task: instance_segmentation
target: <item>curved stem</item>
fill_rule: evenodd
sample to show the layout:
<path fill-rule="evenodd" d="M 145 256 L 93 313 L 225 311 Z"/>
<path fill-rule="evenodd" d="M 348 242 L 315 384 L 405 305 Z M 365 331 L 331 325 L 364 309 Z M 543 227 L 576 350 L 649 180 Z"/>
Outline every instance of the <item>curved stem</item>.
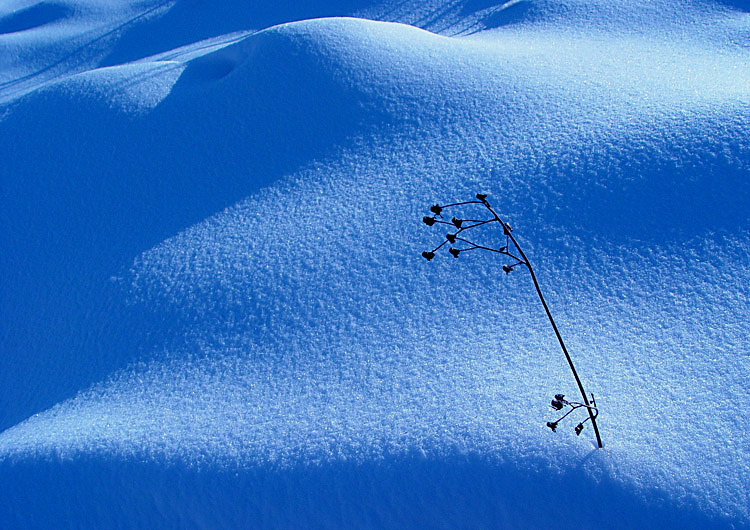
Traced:
<path fill-rule="evenodd" d="M 563 416 L 556 420 L 555 419 L 555 423 L 557 423 L 561 421 L 573 412 L 579 408 L 581 408 L 582 404 L 581 406 L 572 406 L 570 410 L 566 412 Z"/>
<path fill-rule="evenodd" d="M 512 234 L 509 226 L 503 222 L 492 208 L 487 201 L 483 201 L 484 205 L 494 216 L 503 227 L 505 233 L 513 243 L 520 254 L 531 275 L 536 291 L 554 331 L 563 352 L 576 381 L 578 387 L 589 414 L 596 437 L 599 449 L 603 447 L 601 438 L 596 421 L 596 416 L 591 407 L 587 396 L 569 353 L 566 347 L 541 290 L 532 266 L 525 254 Z"/>

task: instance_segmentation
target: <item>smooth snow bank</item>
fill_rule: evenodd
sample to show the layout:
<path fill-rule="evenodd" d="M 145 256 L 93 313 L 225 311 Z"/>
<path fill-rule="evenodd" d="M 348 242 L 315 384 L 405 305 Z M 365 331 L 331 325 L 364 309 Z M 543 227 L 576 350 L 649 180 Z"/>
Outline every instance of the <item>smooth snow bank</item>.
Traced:
<path fill-rule="evenodd" d="M 500 486 L 472 494 L 493 503 L 523 482 L 531 497 L 513 497 L 505 506 L 522 521 L 576 526 L 575 507 L 556 508 L 564 522 L 533 515 L 558 495 L 559 478 L 581 498 L 600 485 L 599 510 L 580 516 L 593 525 L 748 525 L 747 383 L 748 187 L 750 80 L 746 49 L 705 39 L 677 44 L 645 35 L 602 32 L 590 37 L 547 28 L 454 39 L 406 26 L 353 19 L 321 19 L 220 38 L 126 65 L 95 69 L 50 85 L 20 101 L 1 125 L 10 205 L 3 219 L 13 258 L 3 258 L 6 277 L 33 276 L 42 286 L 8 289 L 12 300 L 30 314 L 38 307 L 63 321 L 35 350 L 40 367 L 58 353 L 70 362 L 37 374 L 22 365 L 13 367 L 15 379 L 46 387 L 31 403 L 14 399 L 29 391 L 2 385 L 17 407 L 8 417 L 58 404 L 0 434 L 0 453 L 5 462 L 50 457 L 79 460 L 85 455 L 242 473 L 251 488 L 295 484 L 294 471 L 316 465 L 335 491 L 349 483 L 334 471 L 345 462 L 356 470 L 382 462 L 403 470 L 406 483 L 427 492 L 413 461 L 442 462 L 453 478 L 469 458 L 469 475 Z M 443 237 L 418 222 L 430 204 L 468 197 L 481 189 L 506 214 L 540 270 L 545 290 L 589 389 L 596 392 L 606 450 L 589 454 L 591 440 L 545 430 L 550 395 L 574 388 L 525 274 L 498 277 L 498 264 L 487 256 L 423 262 L 418 253 Z M 17 341 L 42 330 L 47 318 L 17 323 Z M 388 488 L 388 472 L 376 468 L 377 486 L 399 507 L 399 488 Z M 247 472 L 275 470 L 285 478 L 251 481 Z M 612 524 L 600 514 L 620 511 L 619 505 L 637 507 Z M 93 292 L 76 319 L 80 291 Z M 32 159 L 35 142 L 46 144 L 45 157 Z M 116 288 L 125 289 L 129 306 L 119 307 Z M 504 520 L 489 513 L 478 525 Z M 77 337 L 84 324 L 94 339 Z M 311 509 L 307 522 L 326 518 Z M 47 291 L 60 274 L 60 291 Z M 35 294 L 19 302 L 21 288 Z M 80 471 L 61 470 L 62 481 Z"/>
<path fill-rule="evenodd" d="M 61 77 L 87 70 L 100 64 L 120 37 L 129 29 L 164 14 L 173 3 L 168 1 L 133 2 L 128 0 L 60 0 L 52 2 L 34 2 L 26 0 L 9 0 L 0 7 L 0 70 L 0 103 L 6 103 Z"/>
<path fill-rule="evenodd" d="M 223 0 L 220 4 L 191 0 L 56 0 L 52 1 L 6 0 L 0 8 L 0 104 L 10 102 L 51 82 L 98 67 L 116 66 L 186 46 L 194 46 L 220 35 L 257 30 L 277 24 L 316 17 L 350 15 L 363 8 L 372 8 L 374 3 L 367 0 L 349 1 L 343 4 L 337 1 L 321 0 L 312 5 L 307 1 L 292 0 L 269 5 L 241 0 Z"/>
<path fill-rule="evenodd" d="M 471 0 L 460 2 L 447 2 L 443 0 L 405 0 L 397 3 L 387 2 L 362 9 L 359 15 L 369 18 L 402 22 L 445 35 L 456 36 L 474 35 L 497 29 L 504 31 L 518 27 L 525 29 L 552 29 L 556 34 L 565 33 L 589 35 L 600 32 L 625 35 L 642 34 L 673 42 L 682 40 L 689 36 L 688 41 L 696 39 L 713 41 L 722 46 L 733 45 L 743 46 L 749 29 L 747 20 L 748 6 L 744 0 L 685 0 L 663 1 L 641 0 L 616 1 L 598 0 L 510 0 L 502 2 Z"/>

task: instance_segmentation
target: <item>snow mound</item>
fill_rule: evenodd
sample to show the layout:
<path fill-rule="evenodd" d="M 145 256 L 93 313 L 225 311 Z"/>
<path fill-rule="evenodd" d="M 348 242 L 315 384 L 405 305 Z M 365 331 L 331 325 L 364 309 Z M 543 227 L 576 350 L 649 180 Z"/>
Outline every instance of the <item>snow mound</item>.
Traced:
<path fill-rule="evenodd" d="M 685 24 L 697 39 L 654 38 L 647 30 L 653 3 L 621 2 L 638 32 L 602 24 L 607 4 L 571 2 L 463 3 L 478 25 L 485 10 L 530 9 L 511 27 L 454 39 L 406 25 L 349 18 L 324 18 L 232 33 L 164 50 L 153 44 L 117 52 L 139 60 L 60 74 L 15 101 L 0 124 L 4 192 L 10 200 L 2 213 L 4 296 L 15 309 L 2 338 L 15 361 L 1 377 L 5 403 L 0 453 L 6 483 L 27 485 L 8 494 L 22 507 L 35 476 L 53 468 L 53 488 L 80 482 L 107 490 L 120 472 L 179 506 L 220 486 L 214 501 L 223 507 L 233 492 L 252 494 L 259 507 L 231 512 L 224 526 L 235 526 L 261 513 L 277 526 L 398 526 L 404 511 L 442 513 L 450 498 L 464 499 L 437 524 L 457 523 L 483 503 L 501 506 L 475 515 L 476 525 L 595 526 L 746 527 L 750 462 L 743 426 L 747 419 L 747 320 L 750 180 L 750 71 L 746 49 L 723 37 L 745 32 L 730 25 L 743 12 L 728 3 L 684 2 L 658 20 L 665 29 L 710 14 L 706 28 Z M 587 440 L 545 429 L 550 395 L 573 392 L 573 383 L 525 274 L 497 275 L 500 263 L 485 255 L 423 261 L 418 254 L 445 236 L 418 223 L 430 204 L 470 197 L 482 190 L 507 217 L 533 260 L 586 385 L 597 394 L 606 451 L 592 451 Z M 330 511 L 308 507 L 289 519 L 278 518 L 290 495 L 276 492 L 300 486 L 311 506 L 330 503 L 352 507 L 352 513 L 329 520 Z M 563 522 L 538 510 L 563 491 L 580 500 L 593 498 L 601 511 L 555 508 Z M 133 487 L 126 495 L 138 507 L 130 522 L 160 514 Z M 66 11 L 44 10 L 5 25 L 68 16 Z M 599 32 L 566 31 L 584 13 Z M 190 509 L 193 522 L 213 511 L 209 500 Z M 147 485 L 170 482 L 174 475 L 184 478 L 181 488 Z M 55 505 L 29 520 L 54 519 Z M 375 516 L 358 502 L 375 504 Z"/>

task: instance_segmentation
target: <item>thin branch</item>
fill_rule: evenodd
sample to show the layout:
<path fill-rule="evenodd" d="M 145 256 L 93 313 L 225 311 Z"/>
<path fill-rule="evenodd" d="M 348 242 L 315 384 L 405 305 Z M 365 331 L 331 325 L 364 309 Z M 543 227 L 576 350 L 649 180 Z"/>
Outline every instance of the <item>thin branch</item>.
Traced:
<path fill-rule="evenodd" d="M 506 255 L 510 255 L 505 251 L 501 249 L 499 250 L 477 244 L 470 241 L 466 239 L 458 237 L 455 237 L 455 239 L 470 244 L 474 246 L 474 248 L 477 248 L 489 251 Z"/>
<path fill-rule="evenodd" d="M 462 252 L 479 249 L 506 255 L 516 260 L 515 264 L 503 266 L 503 270 L 507 273 L 511 272 L 517 265 L 525 265 L 528 269 L 538 296 L 575 379 L 584 403 L 577 402 L 573 405 L 566 401 L 572 408 L 563 418 L 575 409 L 583 407 L 587 409 L 597 439 L 598 447 L 603 447 L 596 419 L 598 412 L 592 397 L 593 407 L 589 402 L 582 383 L 544 297 L 532 266 L 529 260 L 512 233 L 512 228 L 502 220 L 489 203 L 485 194 L 477 194 L 477 200 L 459 202 L 441 206 L 435 204 L 429 209 L 437 216 L 441 216 L 442 211 L 448 208 L 470 204 L 482 204 L 494 218 L 487 220 L 463 220 L 455 218 L 450 222 L 438 220 L 433 217 L 431 222 L 427 220 L 431 218 L 423 218 L 426 224 L 440 223 L 454 226 L 459 229 L 453 234 L 448 234 L 443 242 L 427 256 L 423 253 L 428 260 L 433 258 L 435 252 L 444 246 L 447 241 L 454 242 L 458 240 L 473 246 L 466 249 L 459 249 L 451 248 L 449 252 L 456 258 Z M 506 246 L 496 249 L 477 244 L 464 238 L 456 237 L 463 231 L 488 224 L 496 221 L 503 227 L 503 231 L 506 238 Z M 509 251 L 511 241 L 520 257 L 515 255 Z M 477 223 L 467 226 L 463 226 L 464 222 Z M 581 433 L 577 428 L 576 433 Z"/>
<path fill-rule="evenodd" d="M 507 224 L 503 222 L 485 199 L 481 201 L 484 205 L 504 227 L 505 234 L 513 243 L 525 262 L 533 281 L 536 291 L 551 324 L 563 352 L 576 381 L 577 385 L 582 396 L 585 404 L 590 405 L 582 383 L 560 333 L 545 300 L 533 269 L 528 259 L 513 235 L 512 230 Z M 595 416 L 589 407 L 589 412 L 599 448 L 603 447 Z"/>
<path fill-rule="evenodd" d="M 471 200 L 473 201 L 469 201 L 454 203 L 440 206 L 444 209 L 447 208 L 457 206 L 469 204 L 482 204 L 482 201 L 478 200 Z"/>

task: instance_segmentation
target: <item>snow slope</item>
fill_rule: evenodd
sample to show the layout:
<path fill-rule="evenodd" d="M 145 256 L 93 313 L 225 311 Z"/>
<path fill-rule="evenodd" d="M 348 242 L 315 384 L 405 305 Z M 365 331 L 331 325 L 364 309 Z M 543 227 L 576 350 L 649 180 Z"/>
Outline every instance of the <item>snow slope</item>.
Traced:
<path fill-rule="evenodd" d="M 248 7 L 239 2 L 11 2 L 0 15 L 0 44 L 8 50 L 0 69 L 3 312 L 0 432 L 1 526 L 344 528 L 574 528 L 743 528 L 749 525 L 748 368 L 750 73 L 747 6 L 740 2 L 577 2 L 398 2 Z M 596 394 L 605 449 L 593 450 L 591 433 L 548 432 L 549 398 L 558 392 L 575 395 L 574 384 L 525 273 L 499 276 L 500 262 L 482 255 L 424 261 L 418 254 L 444 236 L 418 222 L 430 204 L 471 197 L 484 190 L 511 223 L 530 256 L 587 387 Z"/>

